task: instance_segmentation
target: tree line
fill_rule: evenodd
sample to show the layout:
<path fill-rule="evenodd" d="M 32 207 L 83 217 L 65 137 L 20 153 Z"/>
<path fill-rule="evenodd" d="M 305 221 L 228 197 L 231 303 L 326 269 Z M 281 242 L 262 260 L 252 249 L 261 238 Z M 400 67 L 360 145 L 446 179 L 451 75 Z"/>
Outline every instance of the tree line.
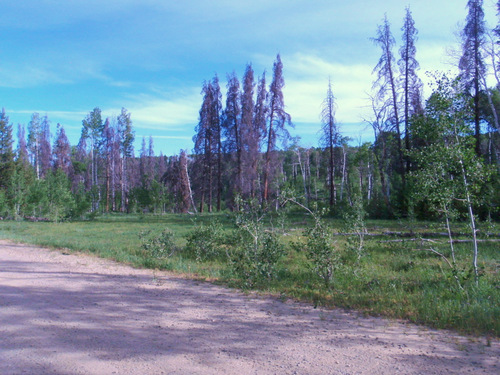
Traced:
<path fill-rule="evenodd" d="M 52 137 L 49 117 L 34 113 L 26 127 L 19 123 L 17 130 L 17 148 L 13 149 L 13 128 L 4 109 L 0 114 L 0 217 L 61 219 L 94 215 L 109 212 L 209 212 L 227 209 L 239 211 L 241 203 L 253 200 L 268 209 L 278 208 L 284 191 L 291 191 L 306 205 L 324 206 L 334 215 L 341 215 L 346 207 L 361 207 L 372 217 L 437 216 L 454 219 L 472 210 L 484 217 L 498 217 L 500 150 L 498 111 L 500 104 L 497 45 L 500 39 L 500 26 L 490 30 L 485 25 L 482 0 L 471 0 L 467 2 L 468 14 L 461 35 L 461 52 L 457 64 L 459 75 L 453 76 L 433 72 L 434 87 L 431 96 L 424 102 L 416 48 L 418 32 L 409 7 L 403 20 L 399 56 L 393 52 L 397 44 L 386 16 L 372 40 L 381 50 L 380 58 L 373 70 L 375 76 L 370 101 L 373 114 L 366 120 L 374 131 L 374 142 L 355 145 L 341 133 L 335 115 L 337 106 L 333 82 L 328 81 L 321 112 L 320 141 L 318 147 L 304 148 L 288 131 L 294 126 L 285 106 L 283 66 L 279 53 L 274 61 L 270 83 L 266 83 L 266 71 L 257 77 L 251 63 L 246 66 L 241 82 L 234 72 L 227 75 L 226 95 L 223 99 L 218 75 L 204 82 L 201 89 L 202 101 L 193 139 L 193 154 L 183 151 L 173 156 L 155 155 L 152 137 L 144 138 L 137 156 L 133 146 L 135 138 L 131 114 L 124 108 L 118 116 L 104 119 L 98 107 L 89 112 L 82 122 L 81 136 L 77 145 L 70 145 L 62 125 L 56 124 L 56 133 Z M 488 75 L 497 80 L 493 88 L 487 85 Z"/>

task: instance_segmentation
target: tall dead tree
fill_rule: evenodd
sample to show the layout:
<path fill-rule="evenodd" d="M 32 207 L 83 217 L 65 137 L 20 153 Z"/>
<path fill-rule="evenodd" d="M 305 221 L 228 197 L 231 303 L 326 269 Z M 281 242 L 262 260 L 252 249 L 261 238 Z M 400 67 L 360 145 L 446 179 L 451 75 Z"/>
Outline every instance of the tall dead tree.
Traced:
<path fill-rule="evenodd" d="M 395 40 L 390 30 L 390 24 L 385 14 L 383 24 L 378 26 L 377 36 L 371 40 L 381 48 L 382 54 L 373 72 L 377 74 L 377 78 L 373 84 L 373 88 L 376 92 L 375 98 L 381 103 L 381 106 L 386 106 L 390 104 L 391 118 L 397 136 L 398 154 L 398 162 L 399 172 L 402 176 L 403 186 L 405 185 L 405 173 L 403 159 L 403 152 L 402 148 L 399 109 L 398 89 L 395 68 L 395 59 L 392 50 L 395 44 Z"/>
<path fill-rule="evenodd" d="M 322 129 L 321 143 L 328 151 L 328 168 L 329 202 L 330 210 L 332 210 L 336 200 L 335 169 L 334 151 L 338 141 L 338 130 L 335 118 L 336 104 L 332 89 L 331 80 L 329 80 L 327 94 L 323 102 L 321 115 L 323 124 Z"/>

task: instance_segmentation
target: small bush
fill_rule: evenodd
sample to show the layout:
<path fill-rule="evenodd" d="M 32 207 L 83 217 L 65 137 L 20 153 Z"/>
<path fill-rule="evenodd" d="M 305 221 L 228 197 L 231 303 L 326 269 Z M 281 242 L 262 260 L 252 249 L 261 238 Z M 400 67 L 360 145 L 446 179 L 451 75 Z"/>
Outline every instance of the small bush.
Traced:
<path fill-rule="evenodd" d="M 275 231 L 267 230 L 263 224 L 268 213 L 263 210 L 256 200 L 244 201 L 240 200 L 239 205 L 241 209 L 236 216 L 236 224 L 237 228 L 233 234 L 232 244 L 228 249 L 228 254 L 232 271 L 236 276 L 242 278 L 245 286 L 252 287 L 258 284 L 268 284 L 272 279 L 276 278 L 279 261 L 285 253 L 285 247 L 280 241 Z"/>
<path fill-rule="evenodd" d="M 335 271 L 338 267 L 340 263 L 339 253 L 331 231 L 320 218 L 316 218 L 316 222 L 314 227 L 310 228 L 306 231 L 304 241 L 295 243 L 294 246 L 297 251 L 305 251 L 308 260 L 310 261 L 312 268 L 317 276 L 324 282 L 326 288 L 330 289 L 333 285 Z"/>
<path fill-rule="evenodd" d="M 245 286 L 250 287 L 260 283 L 267 283 L 277 276 L 278 262 L 285 253 L 285 248 L 278 238 L 276 234 L 265 232 L 261 229 L 256 237 L 252 237 L 245 229 L 239 228 L 235 236 L 238 240 L 235 246 L 229 254 L 231 264 L 233 272 L 239 277 L 243 279 Z"/>
<path fill-rule="evenodd" d="M 227 240 L 227 236 L 225 236 L 223 228 L 220 222 L 215 221 L 206 226 L 202 224 L 195 227 L 196 228 L 186 235 L 187 243 L 185 249 L 186 253 L 191 255 L 198 261 L 212 260 L 219 257 L 225 253 L 222 250 L 223 246 Z"/>
<path fill-rule="evenodd" d="M 177 249 L 174 240 L 174 236 L 173 232 L 168 229 L 164 229 L 161 233 L 157 234 L 150 230 L 141 231 L 139 235 L 141 242 L 141 248 L 149 255 L 154 258 L 159 259 L 168 257 L 172 255 Z"/>

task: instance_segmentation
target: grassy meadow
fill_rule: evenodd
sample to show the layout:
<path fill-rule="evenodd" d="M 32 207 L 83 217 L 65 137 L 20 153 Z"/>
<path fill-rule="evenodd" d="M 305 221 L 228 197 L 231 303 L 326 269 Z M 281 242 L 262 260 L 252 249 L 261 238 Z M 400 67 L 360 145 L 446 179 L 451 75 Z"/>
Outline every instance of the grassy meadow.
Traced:
<path fill-rule="evenodd" d="M 319 276 L 301 245 L 313 220 L 305 214 L 290 214 L 286 217 L 265 219 L 264 231 L 275 233 L 281 249 L 273 271 L 249 284 L 245 276 L 248 270 L 237 266 L 241 259 L 230 255 L 236 253 L 231 249 L 239 241 L 235 236 L 235 218 L 227 213 L 189 215 L 173 214 L 157 216 L 153 215 L 109 215 L 97 217 L 95 220 L 57 223 L 0 221 L 0 238 L 50 247 L 90 253 L 134 266 L 168 270 L 194 277 L 244 289 L 252 289 L 272 294 L 283 299 L 291 298 L 316 305 L 354 309 L 373 315 L 402 319 L 432 327 L 453 329 L 463 333 L 500 337 L 500 278 L 498 273 L 500 265 L 500 242 L 489 241 L 488 233 L 499 234 L 500 228 L 498 224 L 482 227 L 479 248 L 479 283 L 475 282 L 471 269 L 472 257 L 472 243 L 466 242 L 455 243 L 456 270 L 452 270 L 443 258 L 432 252 L 430 248 L 451 259 L 450 248 L 444 227 L 436 222 L 367 221 L 362 250 L 358 251 L 360 238 L 350 232 L 342 220 L 326 219 L 335 250 L 332 278 L 327 286 Z M 214 253 L 209 257 L 201 257 L 188 250 L 188 238 L 196 228 L 209 228 L 205 234 L 215 222 L 217 223 L 218 237 L 225 239 L 212 246 Z M 149 230 L 151 235 L 160 234 L 165 228 L 169 229 L 172 251 L 167 255 L 159 255 L 148 250 L 139 235 Z M 453 227 L 455 239 L 467 239 L 467 225 Z"/>

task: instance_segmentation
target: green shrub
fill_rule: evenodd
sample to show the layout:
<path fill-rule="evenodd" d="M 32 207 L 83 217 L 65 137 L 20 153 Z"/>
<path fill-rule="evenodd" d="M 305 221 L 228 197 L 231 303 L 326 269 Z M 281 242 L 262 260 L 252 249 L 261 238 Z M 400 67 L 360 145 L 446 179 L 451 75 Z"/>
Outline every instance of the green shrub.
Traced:
<path fill-rule="evenodd" d="M 161 233 L 158 234 L 150 230 L 145 230 L 140 232 L 139 237 L 141 241 L 141 247 L 145 252 L 147 254 L 156 259 L 165 258 L 171 256 L 177 249 L 174 240 L 174 236 L 173 232 L 168 229 L 164 229 Z"/>
<path fill-rule="evenodd" d="M 340 263 L 340 259 L 339 252 L 333 237 L 331 228 L 326 225 L 323 220 L 317 217 L 314 227 L 307 229 L 304 236 L 304 240 L 294 243 L 294 246 L 297 251 L 305 251 L 307 257 L 315 274 L 324 282 L 325 287 L 329 289 L 333 286 L 334 274 Z"/>
<path fill-rule="evenodd" d="M 213 221 L 208 225 L 201 224 L 196 226 L 195 229 L 190 232 L 186 235 L 187 243 L 185 249 L 186 253 L 193 256 L 198 261 L 203 261 L 216 259 L 221 257 L 221 255 L 225 254 L 222 250 L 224 245 L 227 240 L 227 236 L 224 235 L 224 231 L 221 223 L 217 221 Z"/>
<path fill-rule="evenodd" d="M 252 287 L 258 284 L 268 283 L 277 276 L 278 262 L 285 253 L 285 247 L 279 240 L 278 236 L 271 232 L 264 232 L 264 228 L 257 228 L 257 236 L 254 231 L 253 236 L 244 228 L 240 227 L 234 237 L 237 239 L 235 247 L 229 252 L 229 256 L 232 269 L 235 275 L 243 279 L 243 282 L 246 287 Z"/>

